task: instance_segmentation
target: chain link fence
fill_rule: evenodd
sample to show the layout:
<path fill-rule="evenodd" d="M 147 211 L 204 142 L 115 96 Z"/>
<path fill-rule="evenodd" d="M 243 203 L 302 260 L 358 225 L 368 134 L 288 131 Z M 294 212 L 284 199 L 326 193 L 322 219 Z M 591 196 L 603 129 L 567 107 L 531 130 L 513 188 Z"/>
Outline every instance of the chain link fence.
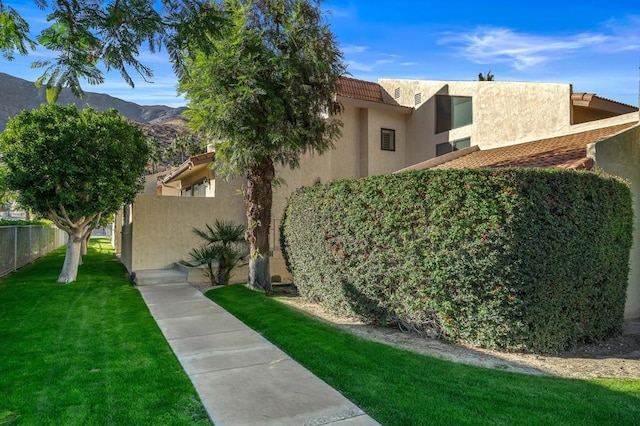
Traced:
<path fill-rule="evenodd" d="M 4 276 L 60 247 L 66 243 L 66 233 L 52 225 L 32 225 L 30 226 L 14 226 L 0 227 L 0 277 Z"/>

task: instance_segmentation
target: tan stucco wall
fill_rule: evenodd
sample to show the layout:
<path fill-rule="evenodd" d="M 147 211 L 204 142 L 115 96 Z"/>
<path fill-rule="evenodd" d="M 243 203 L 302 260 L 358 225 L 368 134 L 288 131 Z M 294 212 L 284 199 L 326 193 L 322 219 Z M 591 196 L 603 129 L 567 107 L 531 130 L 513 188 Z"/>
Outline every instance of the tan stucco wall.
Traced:
<path fill-rule="evenodd" d="M 417 108 L 408 120 L 407 133 L 407 166 L 435 157 L 435 146 L 440 143 L 471 137 L 471 145 L 478 145 L 483 149 L 520 141 L 531 140 L 568 129 L 571 122 L 571 84 L 505 82 L 453 81 L 433 81 L 382 79 L 378 82 L 390 93 L 395 93 L 396 88 L 400 88 L 400 96 L 397 100 L 400 104 Z M 472 96 L 473 124 L 437 134 L 435 130 L 435 98 L 436 94 L 455 96 Z M 415 96 L 417 92 L 421 94 L 422 103 L 415 105 Z"/>
<path fill-rule="evenodd" d="M 596 165 L 607 173 L 625 178 L 629 181 L 633 198 L 634 218 L 634 241 L 630 256 L 630 270 L 625 311 L 625 318 L 633 318 L 640 317 L 640 126 L 636 126 L 612 138 L 593 144 L 589 147 L 589 156 L 595 159 Z"/>
<path fill-rule="evenodd" d="M 368 176 L 391 173 L 404 167 L 406 162 L 406 115 L 379 110 L 374 109 L 370 109 L 368 115 L 368 138 L 367 142 Z M 395 130 L 395 151 L 386 151 L 381 149 L 381 129 L 383 128 Z"/>
<path fill-rule="evenodd" d="M 191 249 L 200 245 L 199 239 L 192 234 L 192 227 L 202 228 L 207 224 L 213 224 L 215 219 L 224 220 L 230 220 L 243 225 L 246 221 L 242 196 L 235 192 L 241 187 L 238 181 L 226 185 L 227 189 L 219 192 L 215 198 L 197 197 L 168 197 L 144 195 L 138 195 L 133 205 L 133 220 L 131 256 L 130 270 L 139 270 L 169 268 L 176 262 L 186 258 Z"/>

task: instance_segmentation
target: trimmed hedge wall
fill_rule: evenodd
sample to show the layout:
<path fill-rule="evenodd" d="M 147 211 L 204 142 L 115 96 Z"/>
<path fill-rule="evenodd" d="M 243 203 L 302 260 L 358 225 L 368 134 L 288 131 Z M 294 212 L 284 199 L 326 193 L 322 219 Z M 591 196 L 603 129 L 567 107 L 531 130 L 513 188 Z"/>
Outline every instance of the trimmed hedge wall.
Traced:
<path fill-rule="evenodd" d="M 283 253 L 302 297 L 321 303 L 339 313 L 354 314 L 379 324 L 397 323 L 480 346 L 537 352 L 559 351 L 583 342 L 598 341 L 621 332 L 628 276 L 633 214 L 629 188 L 618 180 L 584 172 L 531 169 L 472 169 L 411 172 L 343 181 L 303 188 L 290 196 L 281 227 Z"/>

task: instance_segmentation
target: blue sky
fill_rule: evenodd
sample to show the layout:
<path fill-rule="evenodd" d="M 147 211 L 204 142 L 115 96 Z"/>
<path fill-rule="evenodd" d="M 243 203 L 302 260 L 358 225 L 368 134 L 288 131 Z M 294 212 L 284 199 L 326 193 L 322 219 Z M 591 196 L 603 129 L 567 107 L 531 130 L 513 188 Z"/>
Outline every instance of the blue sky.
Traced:
<path fill-rule="evenodd" d="M 535 2 L 505 1 L 458 1 L 454 2 L 406 0 L 386 1 L 349 1 L 333 0 L 323 3 L 327 19 L 339 42 L 352 77 L 372 81 L 382 78 L 453 80 L 476 80 L 479 72 L 491 71 L 497 81 L 520 81 L 572 83 L 575 92 L 588 92 L 634 105 L 638 104 L 640 53 L 640 4 L 630 0 L 586 1 L 539 0 Z M 109 75 L 106 82 L 99 86 L 84 85 L 85 90 L 105 93 L 142 104 L 184 105 L 185 101 L 175 95 L 176 80 L 165 55 L 143 54 L 143 62 L 154 70 L 153 83 L 146 83 L 139 78 L 133 90 L 116 74 Z M 0 71 L 33 81 L 40 75 L 28 65 L 48 53 L 38 51 L 27 57 L 18 57 L 10 64 L 0 58 Z M 18 9 L 36 31 L 44 24 L 44 13 L 38 10 L 32 0 L 2 0 L 6 4 Z"/>

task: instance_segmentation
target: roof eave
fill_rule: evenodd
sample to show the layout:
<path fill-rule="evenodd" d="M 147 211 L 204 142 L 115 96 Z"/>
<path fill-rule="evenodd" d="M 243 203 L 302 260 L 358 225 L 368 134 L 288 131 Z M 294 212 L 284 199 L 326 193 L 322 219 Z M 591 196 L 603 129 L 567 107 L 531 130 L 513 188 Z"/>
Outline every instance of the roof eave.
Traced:
<path fill-rule="evenodd" d="M 382 110 L 408 115 L 413 114 L 414 108 L 397 105 L 388 104 L 386 103 L 376 102 L 348 97 L 342 95 L 338 95 L 337 100 L 344 105 L 348 105 L 356 107 L 365 108 L 377 109 Z"/>

